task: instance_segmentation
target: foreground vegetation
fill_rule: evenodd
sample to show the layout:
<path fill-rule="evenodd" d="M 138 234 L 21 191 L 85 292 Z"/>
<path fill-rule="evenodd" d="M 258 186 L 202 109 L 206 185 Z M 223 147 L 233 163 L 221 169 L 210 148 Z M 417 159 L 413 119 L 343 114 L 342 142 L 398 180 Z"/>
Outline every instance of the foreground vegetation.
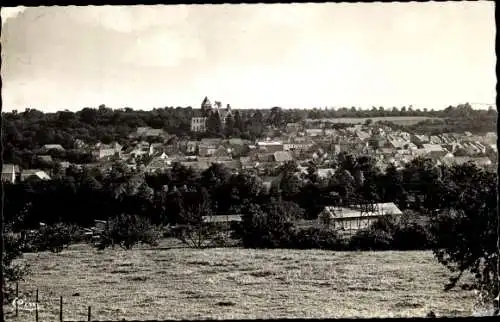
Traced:
<path fill-rule="evenodd" d="M 128 250 L 140 243 L 154 245 L 162 233 L 176 237 L 191 247 L 201 247 L 221 245 L 217 227 L 205 224 L 202 217 L 220 214 L 240 214 L 243 220 L 232 235 L 248 248 L 315 248 L 335 250 L 399 250 L 432 249 L 439 262 L 453 272 L 448 289 L 452 289 L 464 274 L 473 273 L 475 278 L 470 288 L 480 290 L 489 302 L 498 294 L 497 251 L 497 180 L 495 174 L 468 164 L 450 167 L 433 165 L 432 160 L 416 159 L 400 170 L 393 167 L 381 172 L 370 157 L 341 154 L 336 162 L 335 174 L 325 179 L 318 177 L 316 165 L 312 162 L 305 173 L 297 176 L 297 164 L 286 163 L 277 171 L 278 177 L 267 190 L 258 175 L 250 171 L 233 175 L 225 166 L 215 164 L 200 174 L 177 163 L 167 172 L 147 177 L 115 167 L 110 173 L 68 170 L 67 175 L 51 182 L 26 182 L 19 185 L 5 185 L 5 220 L 9 229 L 14 233 L 38 227 L 40 220 L 48 224 L 35 239 L 21 238 L 12 250 L 10 260 L 4 259 L 4 267 L 10 268 L 12 260 L 19 251 L 61 251 L 71 243 L 81 241 L 72 226 L 89 227 L 95 219 L 109 220 L 109 224 L 97 247 L 101 249 L 118 246 Z M 347 245 L 335 232 L 296 229 L 296 220 L 317 218 L 319 211 L 326 205 L 345 206 L 364 202 L 367 206 L 376 202 L 396 202 L 406 214 L 400 218 L 385 218 L 357 234 Z M 169 227 L 181 227 L 180 231 Z"/>
<path fill-rule="evenodd" d="M 40 320 L 47 321 L 57 319 L 59 295 L 64 297 L 64 317 L 70 320 L 85 320 L 87 306 L 92 306 L 92 318 L 101 320 L 189 319 L 293 318 L 402 317 L 423 317 L 431 310 L 439 316 L 470 316 L 474 303 L 474 292 L 459 288 L 444 293 L 442 284 L 448 275 L 447 269 L 437 263 L 430 251 L 390 252 L 335 252 L 316 250 L 261 250 L 234 248 L 221 248 L 201 250 L 180 248 L 160 249 L 173 244 L 163 240 L 159 248 L 133 249 L 129 251 L 121 249 L 98 251 L 85 245 L 75 245 L 60 254 L 48 252 L 26 254 L 21 262 L 30 264 L 34 272 L 20 286 L 21 292 L 32 292 L 38 287 L 41 301 Z M 7 318 L 12 321 L 33 320 L 34 312 L 20 312 L 19 319 Z"/>

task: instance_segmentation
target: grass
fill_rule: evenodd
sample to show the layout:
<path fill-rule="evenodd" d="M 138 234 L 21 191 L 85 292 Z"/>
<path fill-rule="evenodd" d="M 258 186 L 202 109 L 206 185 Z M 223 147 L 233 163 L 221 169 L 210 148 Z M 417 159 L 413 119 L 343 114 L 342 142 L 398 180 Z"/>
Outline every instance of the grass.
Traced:
<path fill-rule="evenodd" d="M 64 297 L 64 320 L 86 320 L 87 307 L 92 305 L 92 318 L 102 320 L 191 319 L 292 318 L 391 317 L 422 317 L 432 309 L 438 316 L 457 316 L 470 315 L 473 303 L 473 292 L 459 289 L 444 293 L 443 286 L 447 281 L 448 271 L 435 261 L 431 252 L 335 252 L 316 250 L 258 250 L 235 248 L 199 250 L 175 248 L 96 251 L 85 245 L 75 245 L 59 254 L 46 253 L 26 254 L 23 260 L 31 265 L 33 274 L 18 286 L 21 292 L 34 292 L 38 287 L 41 307 L 39 314 L 41 322 L 58 319 L 59 295 Z M 34 320 L 34 312 L 21 311 L 18 318 L 12 317 L 12 306 L 6 308 L 9 322 Z"/>

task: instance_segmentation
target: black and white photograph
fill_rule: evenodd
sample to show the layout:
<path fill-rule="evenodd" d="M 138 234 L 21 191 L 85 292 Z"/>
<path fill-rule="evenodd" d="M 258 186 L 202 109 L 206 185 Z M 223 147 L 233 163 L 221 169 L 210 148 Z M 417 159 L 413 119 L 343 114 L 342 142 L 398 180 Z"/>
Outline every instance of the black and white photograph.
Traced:
<path fill-rule="evenodd" d="M 451 2 L 208 4 L 1 7 L 1 84 L 2 304 L 0 313 L 6 321 L 97 321 L 243 319 L 414 318 L 500 316 L 500 224 L 498 212 L 498 167 L 495 30 L 495 1 Z"/>

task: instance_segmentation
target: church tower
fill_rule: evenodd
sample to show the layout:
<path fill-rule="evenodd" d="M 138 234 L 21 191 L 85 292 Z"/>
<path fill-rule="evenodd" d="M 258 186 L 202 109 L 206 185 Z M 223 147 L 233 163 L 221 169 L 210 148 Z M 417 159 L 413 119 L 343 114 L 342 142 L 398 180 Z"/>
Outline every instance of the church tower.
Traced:
<path fill-rule="evenodd" d="M 212 105 L 208 97 L 205 97 L 201 105 L 201 109 L 203 116 L 208 117 L 212 109 Z"/>

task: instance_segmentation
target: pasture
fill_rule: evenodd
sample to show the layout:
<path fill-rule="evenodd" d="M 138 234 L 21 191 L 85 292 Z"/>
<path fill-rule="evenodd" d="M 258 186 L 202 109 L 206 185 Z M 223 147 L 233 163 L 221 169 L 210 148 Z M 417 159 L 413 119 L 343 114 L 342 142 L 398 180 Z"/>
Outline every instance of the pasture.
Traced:
<path fill-rule="evenodd" d="M 307 119 L 308 122 L 332 123 L 333 124 L 339 123 L 350 124 L 364 124 L 369 118 L 374 123 L 381 121 L 385 121 L 390 122 L 401 125 L 411 125 L 427 120 L 442 121 L 442 119 L 433 117 L 417 116 L 392 116 L 388 117 L 369 117 L 351 118 L 347 117 L 323 119 Z"/>
<path fill-rule="evenodd" d="M 64 296 L 64 320 L 86 320 L 87 306 L 92 306 L 92 318 L 102 320 L 191 319 L 294 318 L 393 317 L 420 317 L 432 310 L 439 316 L 462 316 L 470 314 L 473 306 L 473 292 L 459 289 L 446 292 L 442 290 L 449 274 L 433 257 L 432 252 L 336 252 L 316 250 L 257 250 L 237 248 L 222 248 L 202 250 L 180 248 L 116 250 L 97 251 L 86 245 L 75 245 L 59 254 L 48 253 L 26 254 L 23 259 L 31 265 L 32 273 L 25 281 L 19 284 L 20 293 L 33 292 L 38 287 L 41 307 L 39 315 L 41 321 L 58 320 L 59 296 Z M 12 306 L 5 306 L 8 321 L 34 321 L 34 312 L 20 311 L 17 319 L 12 316 Z M 27 300 L 34 299 L 28 295 Z"/>

